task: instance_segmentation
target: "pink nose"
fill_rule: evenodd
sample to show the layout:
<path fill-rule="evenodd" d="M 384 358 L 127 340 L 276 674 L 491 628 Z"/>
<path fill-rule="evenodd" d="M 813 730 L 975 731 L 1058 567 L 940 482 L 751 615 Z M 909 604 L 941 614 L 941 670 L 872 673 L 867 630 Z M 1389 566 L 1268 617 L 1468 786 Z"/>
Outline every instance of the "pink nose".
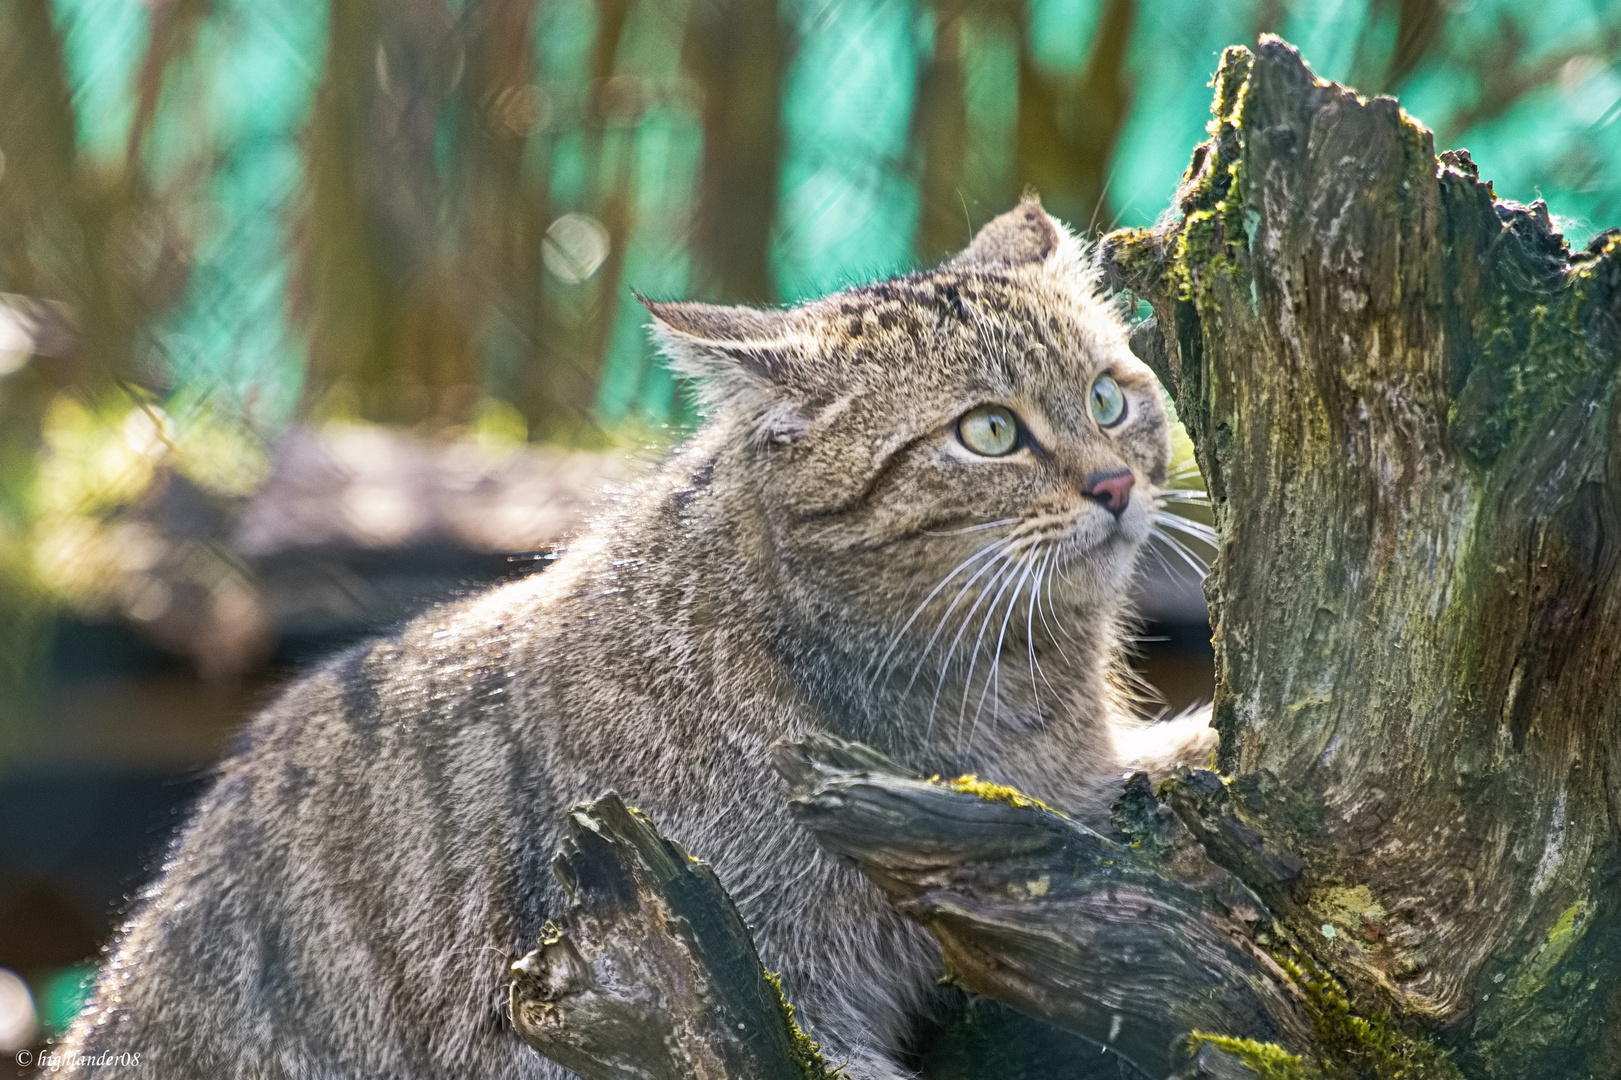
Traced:
<path fill-rule="evenodd" d="M 1131 489 L 1134 483 L 1134 476 L 1128 468 L 1119 470 L 1094 472 L 1086 476 L 1084 494 L 1102 504 L 1117 517 L 1123 512 L 1129 502 Z"/>

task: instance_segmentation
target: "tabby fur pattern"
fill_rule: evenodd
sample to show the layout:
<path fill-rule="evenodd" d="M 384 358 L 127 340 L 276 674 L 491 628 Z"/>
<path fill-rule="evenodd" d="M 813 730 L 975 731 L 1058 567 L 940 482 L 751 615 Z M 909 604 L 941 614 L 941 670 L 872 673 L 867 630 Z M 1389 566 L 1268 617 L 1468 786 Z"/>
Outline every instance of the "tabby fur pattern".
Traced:
<path fill-rule="evenodd" d="M 1117 678 L 1128 586 L 1168 464 L 1168 424 L 1159 385 L 1135 356 L 1082 245 L 1029 198 L 942 267 L 776 311 L 648 302 L 665 355 L 701 392 L 707 424 L 656 472 L 612 500 L 549 570 L 420 616 L 396 635 L 349 651 L 291 687 L 248 726 L 108 957 L 94 996 L 61 1048 L 66 1054 L 140 1052 L 139 1074 L 168 1080 L 554 1078 L 566 1075 L 516 1038 L 505 1013 L 509 970 L 564 902 L 550 868 L 567 808 L 612 788 L 716 869 L 827 1056 L 855 1080 L 906 1076 L 897 1060 L 941 971 L 931 937 L 893 912 L 858 873 L 826 856 L 792 821 L 768 755 L 775 743 L 821 731 L 869 743 L 924 774 L 974 772 L 1096 819 L 1143 744 Z M 1019 416 L 1029 443 L 1002 457 L 975 456 L 958 437 L 957 419 L 983 403 L 1005 404 Z M 1206 751 L 1214 734 L 1199 721 L 1158 728 L 1151 765 Z M 1107 371 L 1125 391 L 1127 418 L 1107 431 L 1088 414 L 1088 388 Z M 1086 492 L 1090 476 L 1129 468 L 1135 488 L 1119 516 Z"/>

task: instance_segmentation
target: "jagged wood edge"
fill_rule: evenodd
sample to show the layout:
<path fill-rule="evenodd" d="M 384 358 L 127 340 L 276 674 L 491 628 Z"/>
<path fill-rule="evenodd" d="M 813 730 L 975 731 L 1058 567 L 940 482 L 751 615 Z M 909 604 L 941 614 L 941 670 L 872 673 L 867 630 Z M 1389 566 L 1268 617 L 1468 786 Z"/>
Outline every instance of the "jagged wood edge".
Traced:
<path fill-rule="evenodd" d="M 1098 247 L 1107 281 L 1151 301 L 1156 316 L 1133 332 L 1132 347 L 1170 388 L 1199 455 L 1224 541 L 1207 589 L 1216 633 L 1222 765 L 1254 788 L 1291 778 L 1290 808 L 1252 816 L 1256 835 L 1299 856 L 1305 873 L 1269 899 L 1316 965 L 1337 975 L 1357 1009 L 1442 1038 L 1471 1075 L 1494 1078 L 1617 1074 L 1613 973 L 1621 964 L 1621 847 L 1615 834 L 1621 798 L 1603 763 L 1621 753 L 1615 641 L 1621 621 L 1621 446 L 1616 438 L 1617 357 L 1621 355 L 1621 231 L 1612 229 L 1572 252 L 1542 206 L 1500 201 L 1464 151 L 1436 155 L 1430 134 L 1389 99 L 1367 99 L 1314 77 L 1287 43 L 1265 37 L 1256 51 L 1228 49 L 1217 77 L 1210 140 L 1198 149 L 1178 195 L 1179 220 L 1107 236 Z M 1416 625 L 1436 625 L 1390 664 L 1393 629 L 1438 596 L 1447 602 Z M 1402 567 L 1403 535 L 1432 539 L 1436 558 L 1427 573 Z M 1254 884 L 1237 847 L 1211 854 Z"/>
<path fill-rule="evenodd" d="M 689 1080 L 699 1077 L 775 1080 L 821 1080 L 829 1074 L 814 1045 L 798 1028 L 774 978 L 766 972 L 745 924 L 711 868 L 659 833 L 653 823 L 612 794 L 572 809 L 554 869 L 570 900 L 558 924 L 548 926 L 537 948 L 514 965 L 508 1009 L 516 1033 L 537 1050 L 588 1080 Z"/>

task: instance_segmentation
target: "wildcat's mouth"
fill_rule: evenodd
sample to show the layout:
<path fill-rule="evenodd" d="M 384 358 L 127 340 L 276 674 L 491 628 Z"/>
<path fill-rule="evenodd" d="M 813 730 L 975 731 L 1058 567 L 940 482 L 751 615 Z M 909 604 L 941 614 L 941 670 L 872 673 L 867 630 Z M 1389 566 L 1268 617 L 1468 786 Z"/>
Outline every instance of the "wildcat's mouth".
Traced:
<path fill-rule="evenodd" d="M 1129 513 L 1118 518 L 1098 508 L 1084 507 L 1070 519 L 1055 537 L 1062 553 L 1071 557 L 1079 557 L 1115 546 L 1134 547 L 1142 543 L 1145 537 L 1137 535 L 1143 531 L 1136 515 Z"/>
<path fill-rule="evenodd" d="M 1046 542 L 1052 549 L 1052 568 L 1073 585 L 1087 584 L 1085 591 L 1096 589 L 1108 590 L 1118 586 L 1130 573 L 1143 542 L 1131 514 L 1118 520 L 1106 512 L 1090 512 L 1088 508 L 1075 515 Z"/>

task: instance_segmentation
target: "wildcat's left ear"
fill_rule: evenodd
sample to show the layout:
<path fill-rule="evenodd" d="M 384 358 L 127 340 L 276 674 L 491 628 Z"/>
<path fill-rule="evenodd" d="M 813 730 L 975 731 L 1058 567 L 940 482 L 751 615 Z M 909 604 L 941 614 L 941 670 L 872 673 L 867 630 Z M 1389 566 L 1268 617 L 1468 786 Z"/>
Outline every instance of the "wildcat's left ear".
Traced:
<path fill-rule="evenodd" d="M 981 228 L 967 248 L 950 260 L 946 266 L 1010 266 L 1047 261 L 1071 240 L 1066 230 L 1043 209 L 1038 196 L 1028 192 L 1014 209 L 998 216 Z"/>
<path fill-rule="evenodd" d="M 777 441 L 792 441 L 809 428 L 815 395 L 810 386 L 809 344 L 790 311 L 715 305 L 697 302 L 658 302 L 636 295 L 654 318 L 652 334 L 677 375 L 695 380 L 704 411 L 741 410 L 750 415 L 762 435 Z"/>

